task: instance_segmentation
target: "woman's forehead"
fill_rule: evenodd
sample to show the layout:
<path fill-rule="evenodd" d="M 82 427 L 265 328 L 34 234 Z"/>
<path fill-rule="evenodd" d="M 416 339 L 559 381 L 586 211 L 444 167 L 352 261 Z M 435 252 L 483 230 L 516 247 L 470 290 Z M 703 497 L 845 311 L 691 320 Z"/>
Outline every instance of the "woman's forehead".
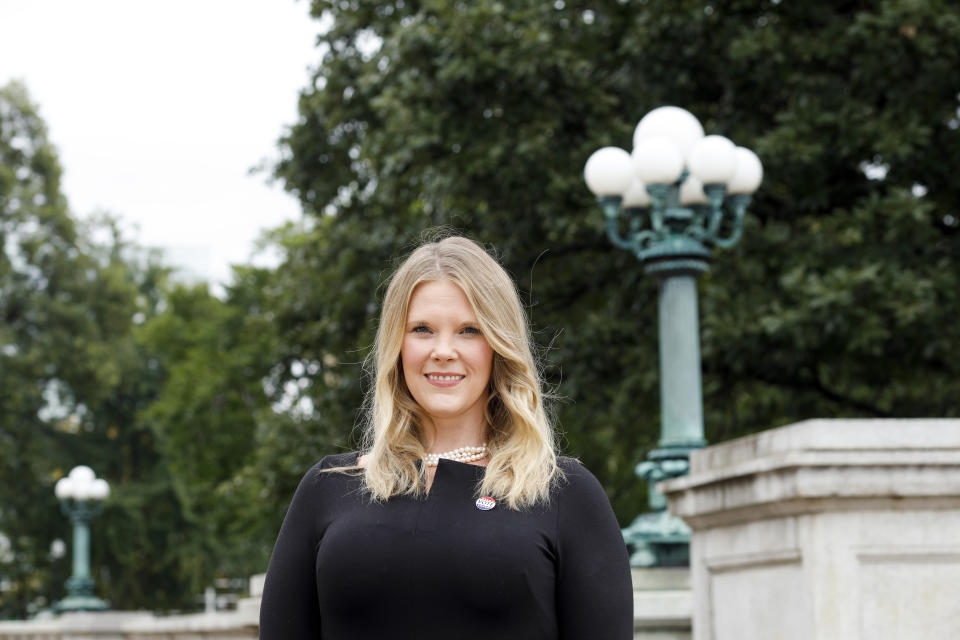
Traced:
<path fill-rule="evenodd" d="M 477 315 L 467 296 L 457 284 L 445 280 L 443 281 L 430 281 L 421 283 L 415 287 L 411 296 L 407 311 L 407 320 L 412 321 L 427 318 L 413 318 L 423 314 L 461 316 L 475 322 Z"/>
<path fill-rule="evenodd" d="M 436 302 L 443 303 L 455 302 L 462 303 L 470 306 L 469 300 L 462 288 L 456 283 L 449 280 L 432 280 L 420 282 L 416 285 L 411 293 L 410 300 L 410 305 Z"/>

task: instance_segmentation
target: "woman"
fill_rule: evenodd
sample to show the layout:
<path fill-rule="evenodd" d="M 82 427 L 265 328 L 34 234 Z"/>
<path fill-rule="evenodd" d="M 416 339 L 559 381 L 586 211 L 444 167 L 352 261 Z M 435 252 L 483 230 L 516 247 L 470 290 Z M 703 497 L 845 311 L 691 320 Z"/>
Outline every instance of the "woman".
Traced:
<path fill-rule="evenodd" d="M 327 456 L 305 475 L 287 512 L 269 564 L 261 606 L 261 640 L 454 638 L 459 639 L 626 639 L 632 637 L 632 593 L 626 549 L 608 500 L 597 480 L 575 460 L 556 456 L 524 314 L 514 284 L 504 270 L 476 244 L 461 237 L 450 237 L 415 250 L 393 276 L 385 296 L 374 350 L 375 372 L 364 451 Z"/>

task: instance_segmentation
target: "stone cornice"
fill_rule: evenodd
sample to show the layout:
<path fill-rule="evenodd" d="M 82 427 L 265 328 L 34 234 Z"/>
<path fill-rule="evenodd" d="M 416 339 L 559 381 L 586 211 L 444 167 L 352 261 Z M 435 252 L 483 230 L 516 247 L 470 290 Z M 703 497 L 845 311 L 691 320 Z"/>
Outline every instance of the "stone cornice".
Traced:
<path fill-rule="evenodd" d="M 658 488 L 668 497 L 670 512 L 682 518 L 695 530 L 769 517 L 839 510 L 893 509 L 898 510 L 960 508 L 960 420 L 920 419 L 912 420 L 810 420 L 705 448 L 692 454 L 690 475 L 658 484 Z"/>

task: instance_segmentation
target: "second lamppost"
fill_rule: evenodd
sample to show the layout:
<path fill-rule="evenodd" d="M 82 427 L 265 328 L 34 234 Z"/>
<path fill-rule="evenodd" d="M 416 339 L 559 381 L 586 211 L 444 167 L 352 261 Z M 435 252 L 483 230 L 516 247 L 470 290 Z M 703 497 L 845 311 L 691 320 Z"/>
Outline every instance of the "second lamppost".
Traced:
<path fill-rule="evenodd" d="M 55 493 L 60 502 L 63 513 L 69 517 L 73 525 L 73 574 L 66 582 L 68 596 L 54 606 L 57 611 L 79 611 L 104 610 L 110 608 L 107 603 L 94 595 L 94 582 L 90 574 L 89 558 L 90 550 L 90 539 L 89 526 L 91 519 L 102 510 L 102 501 L 109 496 L 109 486 L 105 480 L 96 478 L 94 472 L 88 466 L 77 466 L 65 477 L 60 479 L 55 486 Z"/>
<path fill-rule="evenodd" d="M 587 185 L 597 197 L 605 215 L 608 235 L 613 245 L 631 252 L 645 265 L 645 272 L 659 278 L 659 331 L 661 398 L 661 439 L 646 461 L 637 466 L 637 473 L 648 482 L 651 512 L 640 514 L 624 532 L 634 566 L 682 566 L 688 563 L 689 527 L 666 511 L 665 498 L 655 490 L 656 482 L 688 473 L 690 452 L 705 445 L 704 437 L 696 277 L 708 270 L 712 249 L 733 247 L 740 238 L 745 210 L 762 179 L 762 165 L 755 154 L 719 135 L 705 136 L 700 122 L 686 110 L 669 106 L 652 110 L 636 125 L 633 153 L 614 147 L 605 147 L 592 154 L 584 167 Z"/>

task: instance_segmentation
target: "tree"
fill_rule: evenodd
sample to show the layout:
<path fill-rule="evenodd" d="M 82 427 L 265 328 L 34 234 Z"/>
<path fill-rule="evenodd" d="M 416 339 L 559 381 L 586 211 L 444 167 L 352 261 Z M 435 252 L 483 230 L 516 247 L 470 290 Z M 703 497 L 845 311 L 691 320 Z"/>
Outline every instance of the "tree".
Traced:
<path fill-rule="evenodd" d="M 958 255 L 957 185 L 948 174 L 958 155 L 958 88 L 949 71 L 960 63 L 960 10 L 946 2 L 841 2 L 783 3 L 772 0 L 711 4 L 689 0 L 589 3 L 480 0 L 472 3 L 317 1 L 311 11 L 333 25 L 319 37 L 323 58 L 300 99 L 300 119 L 285 137 L 275 174 L 303 203 L 308 221 L 276 236 L 287 257 L 276 273 L 274 309 L 288 351 L 313 365 L 309 391 L 325 409 L 316 415 L 317 428 L 349 434 L 362 397 L 358 363 L 369 348 L 383 277 L 426 227 L 448 224 L 495 248 L 523 290 L 542 353 L 547 382 L 565 399 L 556 406 L 565 450 L 583 459 L 607 486 L 622 523 L 644 506 L 643 494 L 630 469 L 658 435 L 655 282 L 643 276 L 640 265 L 605 240 L 599 215 L 580 179 L 583 163 L 593 149 L 608 144 L 626 145 L 638 117 L 660 104 L 680 104 L 699 116 L 710 132 L 722 133 L 758 151 L 768 175 L 750 210 L 744 239 L 734 251 L 717 255 L 714 271 L 700 280 L 707 437 L 714 441 L 813 416 L 945 416 L 959 413 L 957 360 L 949 355 L 957 340 L 958 282 L 951 256 Z"/>
<path fill-rule="evenodd" d="M 117 608 L 185 608 L 213 575 L 240 575 L 262 569 L 296 481 L 319 456 L 352 447 L 366 384 L 363 362 L 371 346 L 385 277 L 427 228 L 447 224 L 492 247 L 519 284 L 533 327 L 565 452 L 581 458 L 606 486 L 623 525 L 645 506 L 645 489 L 631 471 L 659 436 L 656 285 L 631 256 L 612 247 L 580 174 L 587 156 L 600 145 L 627 145 L 638 117 L 662 103 L 685 106 L 714 131 L 757 150 L 767 171 L 738 248 L 717 254 L 712 272 L 699 280 L 707 438 L 713 442 L 812 416 L 958 416 L 958 324 L 959 187 L 949 172 L 960 161 L 960 103 L 952 69 L 960 67 L 960 9 L 946 2 L 823 2 L 648 0 L 644 2 L 424 1 L 317 0 L 311 11 L 331 26 L 320 37 L 321 62 L 300 98 L 300 118 L 283 138 L 275 176 L 303 202 L 305 219 L 273 231 L 266 241 L 283 255 L 277 269 L 239 268 L 224 300 L 198 288 L 168 286 L 163 265 L 140 258 L 118 231 L 100 245 L 73 222 L 59 187 L 60 168 L 36 110 L 18 84 L 0 90 L 0 452 L 0 497 L 0 616 L 20 616 L 58 597 L 66 570 L 47 550 L 66 530 L 51 491 L 56 478 L 78 462 L 88 462 L 115 487 L 94 533 L 94 565 L 108 568 L 100 584 Z"/>
<path fill-rule="evenodd" d="M 245 577 L 262 571 L 269 556 L 269 537 L 275 535 L 262 515 L 260 485 L 252 486 L 247 469 L 255 462 L 255 445 L 258 431 L 283 420 L 275 415 L 264 385 L 276 363 L 274 337 L 262 301 L 264 270 L 240 267 L 224 301 L 212 296 L 205 285 L 173 288 L 166 297 L 167 308 L 144 326 L 139 341 L 155 358 L 164 383 L 157 396 L 138 418 L 156 437 L 187 525 L 177 540 L 182 565 L 177 572 L 189 579 L 191 593 L 199 593 L 215 577 Z"/>
<path fill-rule="evenodd" d="M 64 595 L 63 583 L 70 573 L 68 561 L 52 552 L 55 540 L 69 539 L 69 523 L 59 512 L 52 486 L 76 464 L 88 464 L 111 483 L 113 491 L 102 516 L 93 522 L 93 565 L 102 595 L 119 608 L 184 606 L 192 596 L 180 574 L 171 570 L 170 556 L 176 559 L 177 547 L 167 545 L 168 535 L 183 528 L 181 510 L 150 431 L 138 423 L 137 416 L 153 399 L 160 383 L 146 351 L 135 341 L 135 327 L 159 312 L 167 272 L 154 255 L 131 244 L 110 217 L 98 217 L 81 226 L 72 218 L 60 188 L 61 169 L 44 124 L 22 84 L 13 83 L 0 90 L 0 308 L 0 617 L 22 617 L 48 606 Z"/>
<path fill-rule="evenodd" d="M 0 617 L 23 617 L 49 606 L 64 595 L 63 582 L 71 573 L 67 559 L 51 553 L 56 540 L 69 539 L 69 524 L 54 500 L 53 485 L 76 464 L 88 464 L 111 483 L 112 493 L 92 528 L 92 566 L 99 593 L 115 609 L 183 610 L 196 608 L 198 595 L 217 577 L 247 577 L 265 567 L 282 507 L 265 501 L 273 467 L 279 462 L 270 456 L 272 435 L 296 428 L 296 412 L 284 412 L 283 401 L 297 389 L 273 388 L 276 411 L 267 392 L 279 363 L 268 304 L 269 271 L 239 266 L 223 300 L 213 297 L 205 287 L 172 284 L 158 254 L 134 245 L 111 216 L 97 216 L 82 224 L 75 221 L 60 190 L 61 169 L 42 120 L 21 84 L 13 83 L 0 91 L 0 303 Z"/>

